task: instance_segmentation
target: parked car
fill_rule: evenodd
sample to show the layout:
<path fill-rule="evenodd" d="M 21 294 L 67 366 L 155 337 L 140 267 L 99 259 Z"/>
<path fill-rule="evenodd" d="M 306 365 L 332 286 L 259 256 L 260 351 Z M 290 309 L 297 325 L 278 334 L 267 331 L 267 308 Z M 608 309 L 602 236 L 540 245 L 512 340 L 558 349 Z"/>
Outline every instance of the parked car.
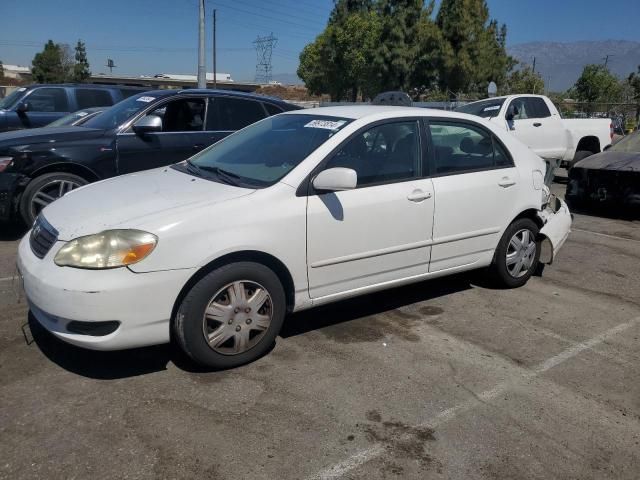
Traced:
<path fill-rule="evenodd" d="M 130 96 L 148 90 L 142 87 L 88 84 L 52 84 L 42 85 L 37 84 L 18 88 L 0 101 L 0 132 L 32 128 L 42 127 L 72 112 L 91 107 L 110 106 Z"/>
<path fill-rule="evenodd" d="M 130 97 L 77 127 L 59 127 L 54 130 L 48 129 L 25 130 L 0 134 L 0 221 L 20 217 L 30 226 L 42 208 L 69 191 L 91 182 L 119 175 L 167 165 L 181 161 L 233 132 L 267 116 L 300 108 L 275 98 L 222 90 L 194 90 L 154 90 Z"/>
<path fill-rule="evenodd" d="M 46 125 L 44 128 L 67 126 L 78 126 L 102 112 L 108 107 L 93 107 L 84 109 L 71 113 L 56 120 Z"/>
<path fill-rule="evenodd" d="M 640 206 L 640 132 L 636 131 L 624 137 L 605 151 L 577 162 L 569 172 L 569 179 L 566 191 L 566 197 L 572 204 L 597 203 L 605 202 L 615 204 L 630 206 Z"/>
<path fill-rule="evenodd" d="M 112 350 L 169 342 L 171 329 L 177 342 L 196 362 L 220 369 L 254 360 L 269 349 L 282 326 L 285 314 L 357 295 L 476 268 L 489 267 L 498 282 L 509 288 L 524 285 L 540 262 L 552 262 L 568 235 L 572 217 L 564 202 L 552 196 L 543 182 L 545 162 L 500 127 L 468 115 L 406 107 L 361 106 L 324 108 L 287 112 L 261 121 L 230 136 L 181 163 L 100 182 L 75 191 L 46 207 L 19 246 L 18 264 L 31 310 L 40 323 L 63 341 L 91 349 Z"/>
<path fill-rule="evenodd" d="M 529 147 L 536 153 L 551 164 L 569 168 L 574 162 L 601 151 L 610 144 L 613 137 L 613 125 L 611 119 L 563 119 L 555 106 L 548 97 L 540 95 L 511 95 L 509 96 L 497 97 L 470 103 L 456 109 L 457 111 L 482 117 L 504 128 Z M 552 176 L 553 170 L 549 169 L 548 174 Z"/>

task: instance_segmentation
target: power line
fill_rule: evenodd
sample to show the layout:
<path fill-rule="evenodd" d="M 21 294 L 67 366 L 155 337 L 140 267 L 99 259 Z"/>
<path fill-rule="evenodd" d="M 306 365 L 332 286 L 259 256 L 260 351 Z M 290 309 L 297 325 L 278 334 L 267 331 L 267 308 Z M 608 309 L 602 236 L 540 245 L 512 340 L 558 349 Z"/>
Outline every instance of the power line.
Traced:
<path fill-rule="evenodd" d="M 312 24 L 314 29 L 317 25 L 317 23 L 309 17 L 304 17 L 288 13 L 284 13 L 276 10 L 262 7 L 249 4 L 241 0 L 234 0 L 234 4 L 241 4 L 248 7 L 270 12 L 279 16 L 285 18 L 293 19 L 293 21 L 298 22 L 302 21 L 309 24 L 311 26 Z"/>
<path fill-rule="evenodd" d="M 255 46 L 257 55 L 257 59 L 255 79 L 256 82 L 266 84 L 270 82 L 272 77 L 272 64 L 271 64 L 273 49 L 277 43 L 277 39 L 272 33 L 268 36 L 260 37 L 259 35 L 253 43 Z"/>
<path fill-rule="evenodd" d="M 220 5 L 220 2 L 216 2 L 218 6 L 219 4 L 221 8 L 225 8 L 229 9 L 234 10 L 241 13 L 255 16 L 264 18 L 273 21 L 275 21 L 298 27 L 300 23 L 290 21 L 276 17 L 271 16 L 253 12 L 235 7 L 230 6 L 226 5 Z"/>

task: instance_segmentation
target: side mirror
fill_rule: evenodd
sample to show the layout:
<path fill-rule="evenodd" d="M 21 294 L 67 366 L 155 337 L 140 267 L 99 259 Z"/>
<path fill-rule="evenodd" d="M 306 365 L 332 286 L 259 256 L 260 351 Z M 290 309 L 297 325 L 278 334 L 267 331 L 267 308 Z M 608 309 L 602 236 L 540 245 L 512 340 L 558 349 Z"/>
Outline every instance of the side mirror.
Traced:
<path fill-rule="evenodd" d="M 357 174 L 355 170 L 347 168 L 336 167 L 321 171 L 314 179 L 312 183 L 314 188 L 319 191 L 325 191 L 329 192 L 334 191 L 341 191 L 350 190 L 356 188 L 357 182 Z"/>
<path fill-rule="evenodd" d="M 19 102 L 17 106 L 16 107 L 16 112 L 20 114 L 21 113 L 25 113 L 29 110 L 29 106 L 27 102 Z"/>
<path fill-rule="evenodd" d="M 603 151 L 605 151 L 609 150 L 612 146 L 612 144 L 610 144 L 606 145 L 603 149 Z"/>
<path fill-rule="evenodd" d="M 148 115 L 138 120 L 132 127 L 134 132 L 139 135 L 143 135 L 147 133 L 158 132 L 162 132 L 162 119 L 155 115 Z"/>
<path fill-rule="evenodd" d="M 518 114 L 518 110 L 516 106 L 512 104 L 508 107 L 505 117 L 507 121 L 513 121 L 515 116 Z"/>

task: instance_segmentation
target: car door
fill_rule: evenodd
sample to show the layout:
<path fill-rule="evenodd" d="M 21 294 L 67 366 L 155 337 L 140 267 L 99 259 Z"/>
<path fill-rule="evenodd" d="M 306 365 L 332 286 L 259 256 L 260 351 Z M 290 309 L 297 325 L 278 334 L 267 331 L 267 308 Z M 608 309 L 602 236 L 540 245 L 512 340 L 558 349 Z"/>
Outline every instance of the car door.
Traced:
<path fill-rule="evenodd" d="M 429 119 L 429 130 L 432 147 L 431 161 L 436 204 L 433 228 L 433 243 L 429 271 L 434 272 L 461 267 L 489 263 L 504 228 L 516 214 L 519 174 L 507 150 L 490 131 L 472 122 Z"/>
<path fill-rule="evenodd" d="M 61 87 L 40 87 L 32 90 L 28 94 L 21 102 L 27 106 L 27 110 L 23 112 L 16 111 L 22 128 L 33 128 L 42 127 L 67 114 L 70 113 L 70 104 L 66 89 Z"/>
<path fill-rule="evenodd" d="M 539 97 L 519 97 L 512 100 L 507 110 L 514 106 L 514 119 L 507 122 L 508 129 L 521 141 L 528 146 L 537 154 L 543 158 L 552 159 L 563 159 L 567 144 L 566 131 L 558 115 L 552 115 L 544 100 Z"/>
<path fill-rule="evenodd" d="M 335 152 L 321 168 L 344 167 L 354 169 L 358 176 L 357 186 L 354 190 L 326 193 L 311 191 L 307 204 L 307 253 L 309 292 L 311 298 L 318 298 L 427 273 L 429 260 L 433 213 L 433 187 L 431 179 L 424 177 L 421 145 L 424 139 L 420 132 L 420 121 L 416 119 L 401 119 L 365 128 L 353 136 Z"/>
<path fill-rule="evenodd" d="M 162 118 L 162 131 L 140 134 L 135 133 L 131 127 L 125 132 L 117 135 L 117 162 L 119 175 L 164 166 L 182 161 L 188 158 L 198 151 L 194 146 L 202 142 L 194 142 L 196 136 L 203 133 L 206 101 L 204 96 L 188 96 L 175 98 L 158 103 L 146 111 L 145 115 L 154 115 Z"/>

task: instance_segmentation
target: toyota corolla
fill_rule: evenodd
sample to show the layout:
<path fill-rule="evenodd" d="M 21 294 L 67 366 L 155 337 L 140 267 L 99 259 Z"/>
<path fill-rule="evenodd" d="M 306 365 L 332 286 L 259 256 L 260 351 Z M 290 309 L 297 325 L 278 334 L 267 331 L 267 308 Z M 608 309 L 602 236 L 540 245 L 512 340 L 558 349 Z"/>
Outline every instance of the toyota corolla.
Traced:
<path fill-rule="evenodd" d="M 197 362 L 215 368 L 233 367 L 257 358 L 272 346 L 288 313 L 387 288 L 482 267 L 507 289 L 524 285 L 541 262 L 550 264 L 570 232 L 571 216 L 565 203 L 551 195 L 544 182 L 545 162 L 506 132 L 479 118 L 462 114 L 406 107 L 334 107 L 288 112 L 263 120 L 232 135 L 183 162 L 166 167 L 107 180 L 77 189 L 44 209 L 19 246 L 18 267 L 32 314 L 42 325 L 62 340 L 89 349 L 116 350 L 175 341 Z"/>

